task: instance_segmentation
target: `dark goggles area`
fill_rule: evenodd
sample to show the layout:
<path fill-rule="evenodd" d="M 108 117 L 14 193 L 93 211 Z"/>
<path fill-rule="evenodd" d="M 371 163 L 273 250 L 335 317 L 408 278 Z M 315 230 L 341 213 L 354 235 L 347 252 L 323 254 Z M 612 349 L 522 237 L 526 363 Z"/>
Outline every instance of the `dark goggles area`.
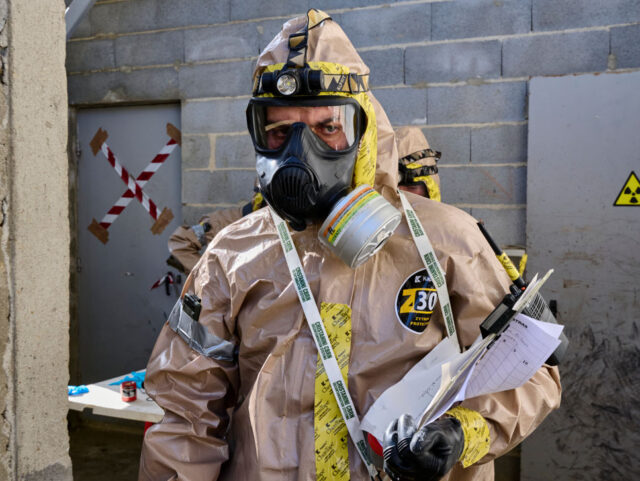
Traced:
<path fill-rule="evenodd" d="M 353 99 L 345 97 L 322 96 L 309 99 L 284 99 L 266 98 L 252 99 L 247 109 L 248 127 L 257 150 L 262 151 L 277 151 L 287 144 L 294 124 L 302 123 L 309 127 L 310 131 L 319 139 L 328 151 L 339 152 L 348 151 L 358 144 L 366 125 L 366 116 L 358 103 Z"/>

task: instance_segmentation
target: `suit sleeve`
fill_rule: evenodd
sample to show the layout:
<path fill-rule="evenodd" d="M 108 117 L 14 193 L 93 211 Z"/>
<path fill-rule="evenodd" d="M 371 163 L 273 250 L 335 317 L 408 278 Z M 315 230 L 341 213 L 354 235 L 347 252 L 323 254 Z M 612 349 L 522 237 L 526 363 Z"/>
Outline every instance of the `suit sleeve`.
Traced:
<path fill-rule="evenodd" d="M 140 463 L 139 481 L 175 480 L 186 481 L 217 480 L 221 466 L 229 457 L 226 435 L 239 384 L 236 360 L 215 355 L 215 349 L 206 351 L 208 356 L 192 348 L 166 323 L 161 332 L 149 360 L 145 382 L 147 392 L 165 412 L 163 420 L 149 429 L 144 439 Z M 195 294 L 202 299 L 202 310 L 199 322 L 215 339 L 219 339 L 221 344 L 231 342 L 235 344 L 234 327 L 230 320 L 230 299 L 229 286 L 214 254 L 208 251 L 193 271 Z"/>
<path fill-rule="evenodd" d="M 202 247 L 194 231 L 187 225 L 179 226 L 171 235 L 168 242 L 169 252 L 182 264 L 187 274 L 191 271 L 198 261 L 200 257 L 200 250 Z"/>
<path fill-rule="evenodd" d="M 485 463 L 511 450 L 536 429 L 551 411 L 560 407 L 561 389 L 558 368 L 543 365 L 529 381 L 519 388 L 466 400 L 461 405 L 465 407 L 477 411 L 488 421 L 490 433 L 490 452 L 478 462 Z M 462 346 L 469 346 L 479 334 L 479 325 L 501 300 L 507 292 L 510 280 L 483 238 L 475 236 L 473 229 L 469 229 L 467 240 L 471 240 L 471 253 L 447 260 L 447 277 L 451 284 L 450 289 L 453 310 Z"/>
<path fill-rule="evenodd" d="M 206 247 L 199 240 L 192 228 L 184 224 L 174 231 L 170 237 L 168 243 L 169 250 L 173 256 L 177 258 L 184 267 L 187 273 L 191 271 L 199 260 L 202 247 Z M 215 236 L 224 228 L 242 217 L 242 208 L 230 208 L 228 209 L 221 209 L 201 218 L 198 223 L 208 222 L 211 227 L 209 231 L 205 233 L 205 240 L 206 244 L 210 243 Z"/>

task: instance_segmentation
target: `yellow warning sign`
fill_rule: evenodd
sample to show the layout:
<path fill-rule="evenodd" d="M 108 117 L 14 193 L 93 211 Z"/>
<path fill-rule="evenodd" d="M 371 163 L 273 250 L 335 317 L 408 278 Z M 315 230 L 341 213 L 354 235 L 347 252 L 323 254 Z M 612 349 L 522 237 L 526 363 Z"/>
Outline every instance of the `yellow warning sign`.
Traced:
<path fill-rule="evenodd" d="M 616 200 L 613 205 L 616 206 L 640 206 L 640 182 L 634 171 L 632 171 L 621 190 Z"/>

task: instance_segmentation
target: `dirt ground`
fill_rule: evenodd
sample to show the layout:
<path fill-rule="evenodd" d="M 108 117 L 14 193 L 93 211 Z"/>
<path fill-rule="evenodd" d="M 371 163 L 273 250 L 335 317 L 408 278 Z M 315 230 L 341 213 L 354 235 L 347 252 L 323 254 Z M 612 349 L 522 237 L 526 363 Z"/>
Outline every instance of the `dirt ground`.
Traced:
<path fill-rule="evenodd" d="M 120 481 L 137 481 L 140 451 L 143 438 L 144 424 L 138 422 L 120 421 L 94 416 L 87 416 L 71 411 L 69 415 L 70 453 L 73 465 L 74 481 L 112 481 L 116 479 Z M 519 449 L 514 451 L 498 459 L 496 463 L 496 481 L 519 481 L 520 457 Z"/>
<path fill-rule="evenodd" d="M 144 423 L 138 422 L 115 422 L 107 418 L 87 417 L 71 411 L 69 416 L 70 454 L 72 461 L 73 475 L 74 481 L 112 481 L 116 479 L 120 481 L 137 481 L 140 451 L 143 439 Z"/>

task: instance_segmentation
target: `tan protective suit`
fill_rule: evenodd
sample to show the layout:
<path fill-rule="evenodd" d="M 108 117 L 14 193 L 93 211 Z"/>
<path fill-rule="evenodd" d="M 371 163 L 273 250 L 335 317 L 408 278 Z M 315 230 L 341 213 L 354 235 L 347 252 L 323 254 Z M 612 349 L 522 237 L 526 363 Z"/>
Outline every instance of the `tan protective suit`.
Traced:
<path fill-rule="evenodd" d="M 170 237 L 168 243 L 169 250 L 174 257 L 181 263 L 187 274 L 191 271 L 200 258 L 200 251 L 203 247 L 193 229 L 187 225 L 182 225 L 175 230 Z M 206 245 L 210 242 L 220 230 L 242 217 L 242 207 L 234 207 L 215 211 L 200 219 L 199 223 L 207 222 L 211 225 L 211 229 L 205 233 Z"/>
<path fill-rule="evenodd" d="M 414 126 L 406 126 L 395 129 L 396 142 L 398 151 L 398 159 L 405 164 L 414 163 L 424 166 L 437 166 L 436 158 L 432 156 L 417 158 L 419 159 L 405 159 L 406 157 L 431 148 L 421 129 Z M 435 189 L 431 188 L 431 191 L 436 190 L 437 194 L 436 197 L 430 190 L 430 182 L 426 178 L 424 183 L 430 198 L 440 200 L 440 181 L 438 173 L 427 176 L 437 185 Z"/>
<path fill-rule="evenodd" d="M 146 390 L 166 412 L 163 421 L 146 431 L 140 467 L 140 480 L 223 481 L 298 481 L 315 479 L 314 440 L 314 379 L 316 371 L 317 350 L 305 320 L 268 208 L 260 210 L 227 227 L 209 246 L 192 273 L 195 293 L 203 300 L 200 322 L 218 337 L 237 344 L 237 362 L 218 361 L 195 352 L 165 324 L 147 366 Z M 352 309 L 352 339 L 348 386 L 360 419 L 383 391 L 396 382 L 446 335 L 438 308 L 425 331 L 419 334 L 405 329 L 395 317 L 396 292 L 408 276 L 424 268 L 404 219 L 393 236 L 377 255 L 353 271 L 319 243 L 317 224 L 292 235 L 316 301 L 348 304 Z M 432 242 L 445 273 L 461 345 L 468 347 L 479 334 L 479 324 L 505 294 L 510 281 L 470 216 L 454 207 L 409 194 L 409 198 Z M 493 480 L 493 459 L 513 448 L 559 405 L 561 389 L 557 369 L 544 366 L 525 385 L 517 389 L 465 401 L 463 405 L 480 412 L 487 420 L 491 431 L 491 452 L 478 463 L 463 471 L 458 462 L 446 480 Z M 309 32 L 309 60 L 325 60 L 345 65 L 359 74 L 369 71 L 341 29 L 331 20 Z M 372 96 L 378 128 L 376 187 L 393 205 L 400 206 L 395 190 L 397 175 L 397 153 L 393 130 L 379 103 Z M 305 23 L 304 17 L 290 21 L 258 59 L 258 66 L 287 60 L 286 37 Z M 368 480 L 367 471 L 350 441 L 349 456 L 351 480 Z"/>

